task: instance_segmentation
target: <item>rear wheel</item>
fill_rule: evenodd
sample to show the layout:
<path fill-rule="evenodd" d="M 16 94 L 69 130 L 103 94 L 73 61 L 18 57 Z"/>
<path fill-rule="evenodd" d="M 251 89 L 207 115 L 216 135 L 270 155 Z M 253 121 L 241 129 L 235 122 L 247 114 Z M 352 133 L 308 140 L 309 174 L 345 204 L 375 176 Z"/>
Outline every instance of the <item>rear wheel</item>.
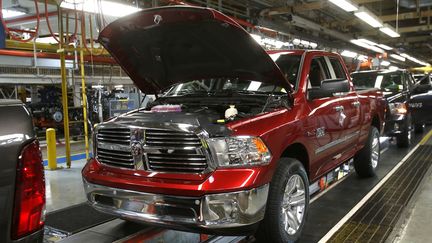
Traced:
<path fill-rule="evenodd" d="M 422 133 L 424 132 L 425 124 L 416 124 L 415 123 L 414 128 L 415 133 Z"/>
<path fill-rule="evenodd" d="M 304 226 L 309 203 L 309 184 L 307 175 L 303 166 L 298 160 L 289 158 L 282 158 L 279 162 L 278 167 L 271 181 L 265 217 L 256 233 L 257 237 L 260 242 L 295 242 L 299 237 Z"/>
<path fill-rule="evenodd" d="M 375 175 L 375 170 L 378 166 L 380 155 L 380 144 L 379 139 L 380 135 L 378 129 L 372 125 L 369 134 L 368 139 L 364 147 L 358 152 L 354 158 L 354 166 L 357 174 L 361 177 L 371 177 Z"/>

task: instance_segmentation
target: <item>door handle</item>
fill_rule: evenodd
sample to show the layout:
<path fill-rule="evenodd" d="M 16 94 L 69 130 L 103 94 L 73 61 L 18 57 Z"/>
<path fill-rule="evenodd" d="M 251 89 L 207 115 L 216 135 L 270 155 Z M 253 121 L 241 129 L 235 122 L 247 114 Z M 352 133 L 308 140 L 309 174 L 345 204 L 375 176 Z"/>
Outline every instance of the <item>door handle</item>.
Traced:
<path fill-rule="evenodd" d="M 360 102 L 359 101 L 355 101 L 351 103 L 353 104 L 352 105 L 357 108 L 360 107 Z"/>
<path fill-rule="evenodd" d="M 334 106 L 335 111 L 340 112 L 344 110 L 344 107 L 342 106 L 336 106 L 335 108 Z"/>

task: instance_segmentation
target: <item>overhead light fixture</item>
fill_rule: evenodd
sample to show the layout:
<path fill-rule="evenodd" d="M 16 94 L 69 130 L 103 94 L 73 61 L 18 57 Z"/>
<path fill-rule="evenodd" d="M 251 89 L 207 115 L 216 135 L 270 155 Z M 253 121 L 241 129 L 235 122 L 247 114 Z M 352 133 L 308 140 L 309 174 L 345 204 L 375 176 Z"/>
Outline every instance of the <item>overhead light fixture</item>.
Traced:
<path fill-rule="evenodd" d="M 403 54 L 400 54 L 400 56 L 404 57 L 409 60 L 418 64 L 425 66 L 430 66 L 430 64 L 420 60 L 405 53 L 401 53 Z"/>
<path fill-rule="evenodd" d="M 368 60 L 368 57 L 364 55 L 359 55 L 359 57 L 358 55 L 356 59 L 359 60 L 364 61 Z"/>
<path fill-rule="evenodd" d="M 369 41 L 365 39 L 353 39 L 355 40 L 351 40 L 350 42 L 361 47 L 374 51 L 379 53 L 383 53 L 386 52 L 382 49 L 376 46 L 366 43 L 365 41 L 376 44 L 376 43 Z"/>
<path fill-rule="evenodd" d="M 384 44 L 378 44 L 377 46 L 385 50 L 392 50 L 393 48 Z"/>
<path fill-rule="evenodd" d="M 389 36 L 393 38 L 395 38 L 400 37 L 400 34 L 395 31 L 390 25 L 386 24 L 384 24 L 384 26 L 380 28 L 380 31 Z"/>
<path fill-rule="evenodd" d="M 341 55 L 347 57 L 351 58 L 355 58 L 358 54 L 354 52 L 347 50 L 343 50 L 345 51 L 342 51 Z"/>
<path fill-rule="evenodd" d="M 17 17 L 20 16 L 27 14 L 25 12 L 9 9 L 2 9 L 2 14 L 4 19 Z"/>
<path fill-rule="evenodd" d="M 391 63 L 387 61 L 383 60 L 382 62 L 381 60 L 381 66 L 389 66 Z"/>
<path fill-rule="evenodd" d="M 361 47 L 363 47 L 367 49 L 371 48 L 370 47 L 370 45 L 363 42 L 359 40 L 355 39 L 351 40 L 350 42 Z"/>
<path fill-rule="evenodd" d="M 80 1 L 80 3 L 75 3 L 67 1 L 62 1 L 60 5 L 61 8 L 81 10 L 92 13 L 101 13 L 101 12 L 105 15 L 116 17 L 120 17 L 128 15 L 136 12 L 142 9 L 133 6 L 115 2 L 108 1 L 88 0 Z"/>
<path fill-rule="evenodd" d="M 369 49 L 378 53 L 383 53 L 386 52 L 382 49 L 378 47 L 374 46 L 370 46 Z"/>
<path fill-rule="evenodd" d="M 347 0 L 328 0 L 331 2 L 342 9 L 348 12 L 358 11 L 358 7 L 349 1 Z"/>
<path fill-rule="evenodd" d="M 378 44 L 369 40 L 362 38 L 361 39 L 357 39 L 360 41 L 365 43 L 369 45 L 378 45 Z"/>
<path fill-rule="evenodd" d="M 314 49 L 317 48 L 318 44 L 313 42 L 310 42 L 310 47 Z"/>
<path fill-rule="evenodd" d="M 390 58 L 391 57 L 397 60 L 404 62 L 406 61 L 406 58 L 396 54 L 390 54 Z"/>
<path fill-rule="evenodd" d="M 301 40 L 296 38 L 294 39 L 293 39 L 292 43 L 295 45 L 299 45 L 301 42 Z"/>
<path fill-rule="evenodd" d="M 391 71 L 395 71 L 399 69 L 397 66 L 390 66 L 387 68 Z"/>
<path fill-rule="evenodd" d="M 360 7 L 358 12 L 355 12 L 354 15 L 360 19 L 374 28 L 378 28 L 383 26 L 383 25 L 380 20 L 378 20 L 376 16 L 364 7 Z"/>

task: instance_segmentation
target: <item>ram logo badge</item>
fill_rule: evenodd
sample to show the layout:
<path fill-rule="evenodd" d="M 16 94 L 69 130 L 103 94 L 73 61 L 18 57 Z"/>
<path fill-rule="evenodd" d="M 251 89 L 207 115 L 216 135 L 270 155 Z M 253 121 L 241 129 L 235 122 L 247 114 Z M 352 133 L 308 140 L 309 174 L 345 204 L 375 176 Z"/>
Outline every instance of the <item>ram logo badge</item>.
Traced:
<path fill-rule="evenodd" d="M 158 25 L 159 23 L 163 20 L 161 15 L 154 15 L 154 23 Z"/>

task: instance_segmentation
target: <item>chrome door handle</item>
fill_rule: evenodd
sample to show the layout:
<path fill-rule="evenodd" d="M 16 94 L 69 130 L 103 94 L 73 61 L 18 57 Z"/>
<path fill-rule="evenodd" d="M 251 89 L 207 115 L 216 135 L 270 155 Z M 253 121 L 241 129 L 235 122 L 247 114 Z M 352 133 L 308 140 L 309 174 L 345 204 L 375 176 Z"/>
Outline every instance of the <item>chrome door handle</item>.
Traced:
<path fill-rule="evenodd" d="M 357 108 L 358 107 L 360 107 L 360 102 L 359 101 L 356 101 L 352 102 L 352 105 Z"/>
<path fill-rule="evenodd" d="M 340 112 L 344 110 L 344 107 L 342 106 L 336 106 L 335 108 L 334 106 L 335 111 Z"/>

